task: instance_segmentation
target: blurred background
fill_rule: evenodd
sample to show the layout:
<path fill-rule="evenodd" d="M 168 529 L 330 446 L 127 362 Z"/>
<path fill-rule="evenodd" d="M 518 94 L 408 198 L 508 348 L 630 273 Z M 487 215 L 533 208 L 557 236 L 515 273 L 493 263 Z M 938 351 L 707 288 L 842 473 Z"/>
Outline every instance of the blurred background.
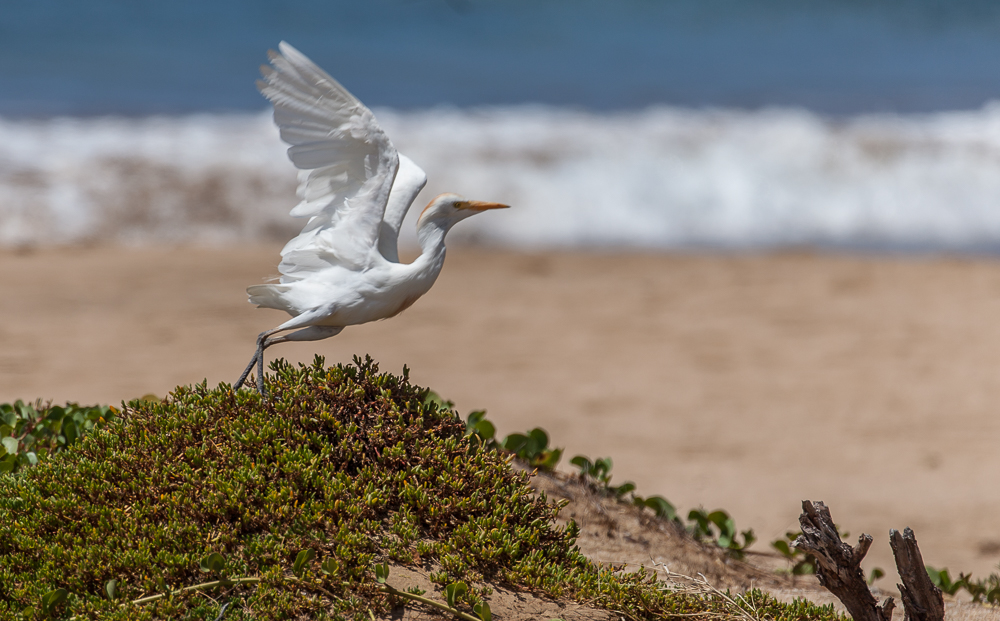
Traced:
<path fill-rule="evenodd" d="M 233 382 L 250 357 L 256 335 L 285 317 L 247 305 L 244 288 L 276 273 L 277 251 L 304 223 L 291 218 L 296 176 L 254 83 L 268 50 L 284 39 L 318 63 L 373 109 L 396 146 L 427 171 L 430 181 L 418 204 L 444 190 L 515 206 L 461 223 L 450 236 L 449 260 L 435 289 L 393 321 L 351 328 L 333 340 L 278 346 L 268 354 L 306 362 L 319 352 L 332 364 L 365 353 L 455 401 L 461 412 L 486 407 L 502 435 L 542 425 L 570 456 L 613 457 L 615 483 L 633 479 L 643 495 L 663 494 L 680 508 L 723 508 L 766 543 L 796 529 L 801 499 L 826 500 L 843 529 L 876 535 L 870 562 L 890 569 L 886 530 L 913 526 L 928 564 L 981 574 L 995 571 L 999 558 L 1000 382 L 1000 4 L 983 0 L 364 0 L 172 0 L 33 0 L 0 6 L 0 402 L 34 398 L 111 403 L 203 380 Z M 413 213 L 401 239 L 413 254 Z"/>
<path fill-rule="evenodd" d="M 430 173 L 429 195 L 446 188 L 519 206 L 499 222 L 474 221 L 455 233 L 471 239 L 518 247 L 775 248 L 806 245 L 872 249 L 992 251 L 1000 247 L 1000 177 L 994 173 L 1000 146 L 1000 71 L 1000 6 L 986 1 L 719 0 L 529 1 L 418 0 L 210 1 L 146 2 L 47 0 L 8 4 L 0 13 L 0 59 L 4 65 L 0 104 L 0 245 L 107 240 L 222 241 L 287 238 L 299 225 L 285 216 L 292 176 L 253 81 L 268 49 L 285 39 L 311 57 L 373 109 L 397 145 Z"/>

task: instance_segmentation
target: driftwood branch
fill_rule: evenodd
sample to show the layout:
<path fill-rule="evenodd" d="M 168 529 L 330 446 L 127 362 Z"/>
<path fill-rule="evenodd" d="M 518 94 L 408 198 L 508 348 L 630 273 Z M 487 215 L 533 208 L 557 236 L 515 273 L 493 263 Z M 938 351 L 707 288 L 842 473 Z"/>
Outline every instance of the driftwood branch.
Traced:
<path fill-rule="evenodd" d="M 902 583 L 898 585 L 905 612 L 905 621 L 944 621 L 944 605 L 942 591 L 931 582 L 924 565 L 913 531 L 909 528 L 905 528 L 902 534 L 894 529 L 890 531 L 890 543 Z"/>
<path fill-rule="evenodd" d="M 813 555 L 817 562 L 817 575 L 820 583 L 834 594 L 844 605 L 855 621 L 891 621 L 894 602 L 890 596 L 880 606 L 869 589 L 860 565 L 872 542 L 871 535 L 862 534 L 856 547 L 852 548 L 841 540 L 828 508 L 821 502 L 802 501 L 803 512 L 799 518 L 802 534 L 794 542 L 795 547 Z"/>

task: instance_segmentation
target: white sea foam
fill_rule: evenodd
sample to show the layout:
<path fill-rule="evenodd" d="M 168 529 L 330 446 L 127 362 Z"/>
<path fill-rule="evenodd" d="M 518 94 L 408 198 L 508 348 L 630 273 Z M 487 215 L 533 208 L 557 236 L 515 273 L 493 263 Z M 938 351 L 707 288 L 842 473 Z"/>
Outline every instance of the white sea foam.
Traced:
<path fill-rule="evenodd" d="M 661 248 L 699 247 L 754 248 L 812 244 L 849 246 L 966 249 L 1000 248 L 1000 102 L 977 111 L 908 115 L 882 115 L 830 120 L 802 110 L 774 109 L 755 112 L 656 108 L 634 113 L 596 114 L 546 107 L 439 109 L 417 112 L 375 111 L 397 146 L 426 170 L 431 180 L 419 203 L 442 191 L 456 191 L 472 198 L 508 202 L 515 208 L 473 219 L 456 228 L 454 236 L 527 247 L 622 245 Z M 43 244 L 98 240 L 220 242 L 289 237 L 304 223 L 286 215 L 294 203 L 295 174 L 267 114 L 200 115 L 176 118 L 0 120 L 0 245 Z M 413 244 L 412 213 L 403 241 Z"/>

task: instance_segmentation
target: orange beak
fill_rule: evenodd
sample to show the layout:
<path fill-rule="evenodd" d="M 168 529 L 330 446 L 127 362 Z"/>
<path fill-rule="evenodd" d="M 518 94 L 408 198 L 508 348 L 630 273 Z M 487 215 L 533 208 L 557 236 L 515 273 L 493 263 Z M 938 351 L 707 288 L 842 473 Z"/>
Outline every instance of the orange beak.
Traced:
<path fill-rule="evenodd" d="M 483 211 L 491 209 L 498 209 L 509 208 L 509 205 L 491 202 L 475 201 L 467 201 L 463 207 L 464 209 L 468 209 L 476 211 Z"/>

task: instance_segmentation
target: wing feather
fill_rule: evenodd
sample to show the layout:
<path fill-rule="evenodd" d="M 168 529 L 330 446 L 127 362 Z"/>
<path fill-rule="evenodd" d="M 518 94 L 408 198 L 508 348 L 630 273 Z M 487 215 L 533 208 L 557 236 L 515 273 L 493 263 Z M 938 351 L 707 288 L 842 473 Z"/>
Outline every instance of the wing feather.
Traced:
<path fill-rule="evenodd" d="M 322 175 L 330 163 L 351 159 L 356 159 L 359 154 L 363 157 L 378 156 L 377 152 L 363 153 L 353 145 L 347 144 L 343 141 L 319 141 L 296 144 L 288 149 L 289 158 L 299 169 L 317 169 Z"/>
<path fill-rule="evenodd" d="M 301 202 L 291 211 L 292 215 L 310 218 L 300 235 L 290 241 L 282 252 L 282 283 L 300 279 L 313 272 L 333 266 L 361 269 L 367 265 L 377 247 L 382 221 L 398 166 L 398 154 L 369 109 L 314 63 L 287 43 L 281 42 L 278 52 L 270 52 L 271 67 L 263 66 L 257 88 L 274 104 L 274 119 L 283 140 L 289 144 L 288 157 L 301 170 L 297 193 Z"/>

